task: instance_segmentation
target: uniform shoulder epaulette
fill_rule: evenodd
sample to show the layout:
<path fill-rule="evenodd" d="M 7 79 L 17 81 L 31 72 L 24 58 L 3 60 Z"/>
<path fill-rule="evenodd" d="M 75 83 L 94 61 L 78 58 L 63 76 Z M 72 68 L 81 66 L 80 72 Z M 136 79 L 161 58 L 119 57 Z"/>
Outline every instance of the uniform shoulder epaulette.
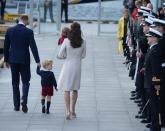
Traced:
<path fill-rule="evenodd" d="M 154 77 L 152 77 L 152 81 L 155 82 L 159 82 L 160 80 L 160 78 Z"/>

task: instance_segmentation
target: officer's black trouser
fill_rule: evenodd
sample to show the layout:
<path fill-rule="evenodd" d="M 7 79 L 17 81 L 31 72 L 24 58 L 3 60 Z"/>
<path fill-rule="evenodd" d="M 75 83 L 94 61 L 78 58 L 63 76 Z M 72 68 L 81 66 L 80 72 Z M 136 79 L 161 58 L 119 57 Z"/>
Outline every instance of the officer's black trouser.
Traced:
<path fill-rule="evenodd" d="M 159 124 L 159 112 L 160 102 L 157 95 L 156 94 L 156 90 L 154 89 L 152 89 L 151 94 L 151 115 L 152 113 L 151 118 L 152 126 L 151 127 L 151 131 L 161 131 L 161 128 Z"/>
<path fill-rule="evenodd" d="M 151 114 L 151 100 L 150 97 L 151 97 L 151 89 L 148 88 L 145 88 L 145 96 L 146 96 L 146 101 L 145 104 L 147 104 L 146 108 L 145 109 L 146 111 L 145 112 L 146 112 L 147 120 L 151 121 L 151 115 L 153 115 Z M 147 104 L 147 102 L 149 103 Z M 148 101 L 149 101 L 149 102 Z"/>
<path fill-rule="evenodd" d="M 161 90 L 161 99 L 160 97 L 161 101 L 161 115 L 162 119 L 161 117 L 162 121 L 162 125 L 165 126 L 165 78 L 162 79 Z M 164 75 L 164 77 L 165 77 L 165 76 Z"/>

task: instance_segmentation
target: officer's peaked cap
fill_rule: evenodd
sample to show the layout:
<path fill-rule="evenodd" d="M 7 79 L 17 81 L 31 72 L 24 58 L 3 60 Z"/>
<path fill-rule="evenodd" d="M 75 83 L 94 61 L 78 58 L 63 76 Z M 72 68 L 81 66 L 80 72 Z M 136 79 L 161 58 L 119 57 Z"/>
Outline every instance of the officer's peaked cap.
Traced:
<path fill-rule="evenodd" d="M 148 37 L 155 36 L 153 37 L 161 38 L 162 37 L 162 33 L 152 28 L 149 28 L 149 32 L 145 35 Z"/>

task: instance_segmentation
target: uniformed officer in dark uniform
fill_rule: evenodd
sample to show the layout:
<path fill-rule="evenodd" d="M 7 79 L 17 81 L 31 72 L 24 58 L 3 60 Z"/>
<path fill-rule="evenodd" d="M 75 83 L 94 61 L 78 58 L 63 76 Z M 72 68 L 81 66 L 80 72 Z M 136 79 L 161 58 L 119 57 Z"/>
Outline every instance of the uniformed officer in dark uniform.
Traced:
<path fill-rule="evenodd" d="M 136 23 L 134 32 L 136 32 L 135 34 L 135 38 L 137 43 L 137 47 L 136 48 L 138 55 L 140 51 L 140 43 L 143 43 L 143 40 L 142 39 L 144 35 L 143 30 L 143 21 L 144 17 L 143 19 L 143 14 L 149 13 L 143 10 L 139 9 L 138 10 L 138 21 Z M 133 71 L 131 72 L 132 69 L 130 70 L 130 75 L 134 77 L 135 74 L 135 80 L 137 81 L 135 81 L 136 91 L 136 97 L 134 98 L 138 99 L 140 98 L 141 100 L 141 92 L 142 92 L 141 88 L 142 90 L 141 85 L 142 85 L 141 82 L 138 82 L 140 79 L 139 75 L 141 74 L 135 73 L 135 70 L 137 70 L 138 73 L 139 66 L 139 63 L 136 63 L 136 57 L 133 59 L 135 60 L 131 59 L 133 60 L 131 61 L 135 61 L 131 63 L 134 64 L 133 67 L 138 67 L 138 69 L 136 69 L 135 68 L 133 73 Z M 136 78 L 137 77 L 138 75 L 138 78 Z M 138 66 L 136 66 L 137 64 Z"/>
<path fill-rule="evenodd" d="M 138 66 L 135 84 L 138 89 L 138 92 L 141 99 L 139 104 L 138 104 L 140 107 L 143 107 L 145 103 L 145 98 L 144 83 L 144 75 L 142 71 L 140 70 L 143 68 L 145 55 L 147 51 L 148 46 L 147 41 L 147 39 L 143 31 L 143 30 L 144 22 L 145 24 L 146 25 L 149 23 L 146 21 L 141 23 L 139 32 L 139 36 L 138 40 L 139 48 L 136 54 L 137 54 L 137 56 L 139 59 Z M 143 118 L 147 115 L 143 112 L 142 116 L 143 115 L 144 117 Z M 143 108 L 139 108 L 141 109 Z"/>
<path fill-rule="evenodd" d="M 161 131 L 160 121 L 160 112 L 159 108 L 160 104 L 159 94 L 160 88 L 160 81 L 161 83 L 160 76 L 161 68 L 160 51 L 160 45 L 158 44 L 159 40 L 162 36 L 162 33 L 161 33 L 155 29 L 150 28 L 148 33 L 146 34 L 148 42 L 148 43 L 150 46 L 145 58 L 145 63 L 144 68 L 145 66 L 144 83 L 145 87 L 148 87 L 150 90 L 150 96 L 151 114 L 152 112 L 151 121 L 151 126 L 150 131 Z"/>
<path fill-rule="evenodd" d="M 134 25 L 135 41 L 136 39 L 137 44 L 134 44 L 135 48 L 137 47 L 138 52 L 139 50 L 139 44 L 138 46 L 140 36 L 144 35 L 143 34 L 143 28 L 142 24 L 143 14 L 148 12 L 145 11 L 140 9 L 138 9 L 138 19 Z M 132 52 L 131 63 L 129 75 L 132 79 L 134 79 L 136 67 L 136 51 L 134 51 Z M 138 99 L 140 98 L 140 94 L 139 91 L 140 91 L 138 87 L 136 87 L 136 97 L 130 99 Z"/>
<path fill-rule="evenodd" d="M 159 42 L 161 49 L 161 54 L 160 52 L 161 56 L 161 66 L 162 64 L 161 68 L 162 66 L 161 71 L 161 80 L 162 78 L 161 85 L 161 94 L 160 92 L 161 96 L 161 112 L 162 120 L 161 118 L 162 122 L 162 126 L 165 126 L 165 21 L 163 20 L 158 19 L 154 19 L 154 23 L 156 27 L 155 28 L 160 32 L 164 35 L 163 36 L 159 41 Z"/>
<path fill-rule="evenodd" d="M 144 85 L 144 62 L 147 51 L 149 46 L 148 44 L 147 37 L 145 35 L 146 34 L 148 33 L 150 25 L 154 24 L 153 23 L 153 21 L 148 18 L 145 18 L 143 25 L 143 31 L 144 35 L 142 36 L 141 37 L 140 44 L 139 42 L 140 53 L 139 64 L 138 68 L 139 68 L 138 70 L 137 79 L 136 83 L 140 85 L 142 89 L 140 90 L 142 90 L 141 94 L 142 98 L 142 106 L 144 109 L 144 107 L 147 102 L 149 98 L 148 92 L 148 88 L 145 88 Z M 149 104 L 144 111 L 142 115 L 146 117 L 146 119 L 144 119 L 140 122 L 145 123 L 149 123 L 150 121 L 150 109 Z M 142 111 L 141 109 L 140 112 Z"/>

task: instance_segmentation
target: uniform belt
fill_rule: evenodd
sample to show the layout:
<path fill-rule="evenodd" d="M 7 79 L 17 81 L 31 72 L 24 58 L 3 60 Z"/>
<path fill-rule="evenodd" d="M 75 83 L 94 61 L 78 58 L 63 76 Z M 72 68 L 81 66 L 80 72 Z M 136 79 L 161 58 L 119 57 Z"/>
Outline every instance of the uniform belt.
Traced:
<path fill-rule="evenodd" d="M 161 63 L 163 64 L 160 66 L 165 67 L 165 63 Z"/>

